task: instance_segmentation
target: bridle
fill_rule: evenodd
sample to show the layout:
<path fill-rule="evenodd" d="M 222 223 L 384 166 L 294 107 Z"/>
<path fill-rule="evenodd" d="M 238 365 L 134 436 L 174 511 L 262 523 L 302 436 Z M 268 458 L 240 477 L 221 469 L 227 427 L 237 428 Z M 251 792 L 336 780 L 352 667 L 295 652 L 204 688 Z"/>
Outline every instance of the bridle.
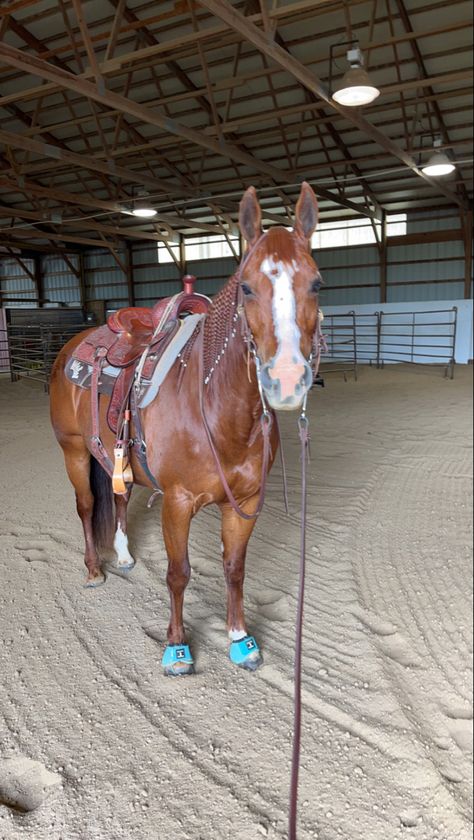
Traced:
<path fill-rule="evenodd" d="M 301 693 L 302 651 L 306 558 L 307 467 L 309 451 L 309 423 L 306 413 L 308 390 L 304 397 L 297 423 L 301 448 L 301 498 L 302 510 L 301 514 L 299 582 L 297 608 L 294 674 L 294 727 L 289 809 L 288 840 L 297 840 L 297 824 L 298 790 L 300 760 L 302 703 Z M 247 252 L 239 266 L 236 277 L 238 282 L 237 301 L 237 312 L 241 321 L 241 333 L 250 357 L 254 361 L 258 388 L 262 409 L 260 420 L 263 439 L 263 450 L 260 493 L 255 511 L 249 514 L 242 510 L 232 492 L 226 479 L 206 416 L 204 404 L 204 329 L 200 332 L 199 365 L 199 401 L 202 420 L 220 479 L 229 502 L 234 511 L 242 518 L 248 520 L 257 519 L 263 507 L 270 456 L 270 433 L 276 417 L 268 405 L 262 382 L 261 371 L 262 366 L 255 341 L 246 317 L 242 288 L 240 282 L 243 270 L 250 257 L 266 236 L 265 231 Z M 319 366 L 322 339 L 319 317 L 313 343 L 313 349 L 307 361 L 316 377 Z M 286 501 L 286 479 L 285 481 L 285 499 Z"/>

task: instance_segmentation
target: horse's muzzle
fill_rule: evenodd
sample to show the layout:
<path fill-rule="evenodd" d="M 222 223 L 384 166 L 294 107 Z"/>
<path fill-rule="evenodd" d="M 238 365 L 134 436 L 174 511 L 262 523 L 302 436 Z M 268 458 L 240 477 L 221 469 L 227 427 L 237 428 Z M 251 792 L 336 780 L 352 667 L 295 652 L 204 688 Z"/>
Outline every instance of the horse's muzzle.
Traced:
<path fill-rule="evenodd" d="M 310 364 L 304 360 L 300 363 L 286 367 L 275 367 L 274 359 L 261 366 L 261 384 L 270 407 L 276 410 L 294 410 L 301 407 L 304 399 L 312 384 L 313 374 Z"/>

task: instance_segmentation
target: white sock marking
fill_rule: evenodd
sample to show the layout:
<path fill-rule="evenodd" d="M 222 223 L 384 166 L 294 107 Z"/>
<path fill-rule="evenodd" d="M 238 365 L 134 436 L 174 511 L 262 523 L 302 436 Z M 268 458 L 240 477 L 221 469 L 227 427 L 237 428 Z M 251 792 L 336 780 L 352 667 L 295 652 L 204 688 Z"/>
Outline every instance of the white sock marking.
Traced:
<path fill-rule="evenodd" d="M 119 523 L 114 539 L 114 548 L 117 554 L 117 566 L 127 566 L 134 563 L 134 559 L 129 551 L 127 534 L 123 531 Z"/>
<path fill-rule="evenodd" d="M 234 642 L 239 641 L 243 639 L 247 636 L 247 632 L 244 630 L 237 630 L 233 629 L 229 631 L 229 639 Z"/>

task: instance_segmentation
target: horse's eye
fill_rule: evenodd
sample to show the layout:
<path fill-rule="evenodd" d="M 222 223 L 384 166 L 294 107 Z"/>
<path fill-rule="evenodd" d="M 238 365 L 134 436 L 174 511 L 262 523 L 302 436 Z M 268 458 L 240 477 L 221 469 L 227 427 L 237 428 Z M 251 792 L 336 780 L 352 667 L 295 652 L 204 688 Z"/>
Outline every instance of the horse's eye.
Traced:
<path fill-rule="evenodd" d="M 241 288 L 244 295 L 248 297 L 253 295 L 253 292 L 251 288 L 245 283 L 241 283 Z"/>
<path fill-rule="evenodd" d="M 318 278 L 313 281 L 311 288 L 311 293 L 316 294 L 318 294 L 320 290 L 322 282 L 321 278 Z"/>

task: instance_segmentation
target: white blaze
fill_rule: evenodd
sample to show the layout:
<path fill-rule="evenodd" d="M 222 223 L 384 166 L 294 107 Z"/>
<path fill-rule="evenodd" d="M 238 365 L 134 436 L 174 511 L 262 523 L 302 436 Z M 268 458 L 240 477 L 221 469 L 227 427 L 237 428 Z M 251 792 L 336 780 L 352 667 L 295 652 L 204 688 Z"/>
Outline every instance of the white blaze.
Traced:
<path fill-rule="evenodd" d="M 267 256 L 261 265 L 261 270 L 268 278 L 272 284 L 273 288 L 272 308 L 275 332 L 278 343 L 277 352 L 273 360 L 272 369 L 268 372 L 272 378 L 280 380 L 282 400 L 294 394 L 295 385 L 304 373 L 304 359 L 300 350 L 300 344 L 301 334 L 296 321 L 296 303 L 293 285 L 293 279 L 295 271 L 294 261 L 291 265 Z"/>

